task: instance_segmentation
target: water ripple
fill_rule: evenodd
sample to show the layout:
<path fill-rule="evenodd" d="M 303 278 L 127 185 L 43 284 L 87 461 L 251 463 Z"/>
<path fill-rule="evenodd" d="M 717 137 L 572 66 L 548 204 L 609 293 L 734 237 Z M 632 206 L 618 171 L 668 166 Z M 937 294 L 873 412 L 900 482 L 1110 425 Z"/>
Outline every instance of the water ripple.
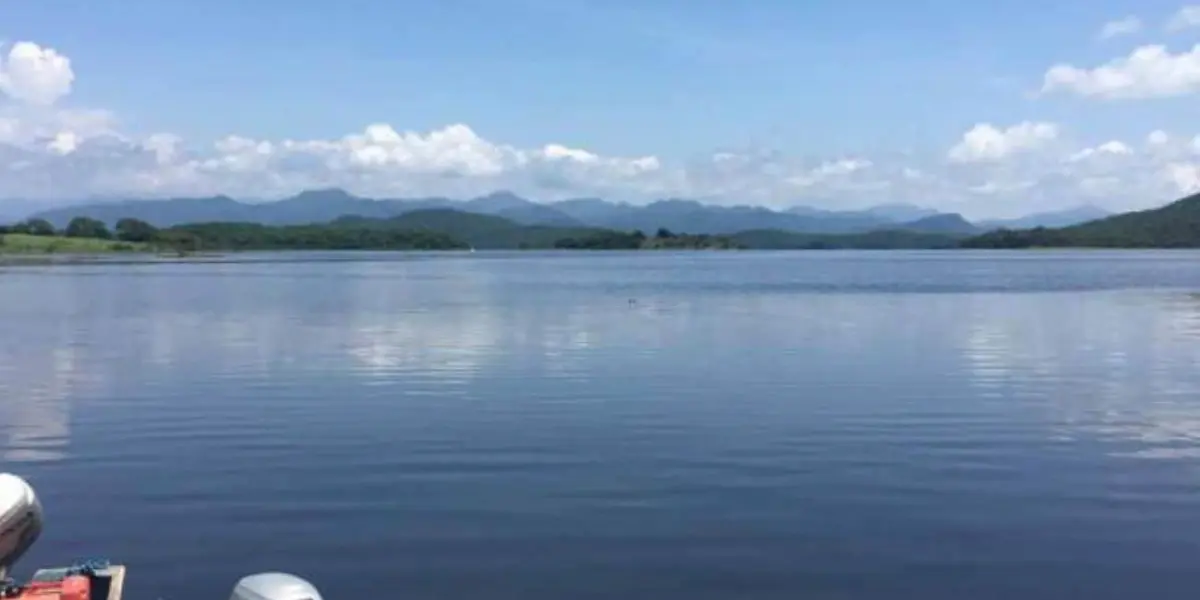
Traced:
<path fill-rule="evenodd" d="M 54 520 L 30 562 L 39 565 L 100 553 L 135 567 L 129 593 L 141 597 L 212 598 L 246 572 L 281 568 L 303 573 L 337 594 L 396 592 L 412 597 L 571 598 L 1021 597 L 1025 598 L 1175 596 L 1191 592 L 1200 544 L 1200 399 L 1200 262 L 1187 253 L 832 253 L 731 256 L 524 254 L 486 256 L 252 257 L 201 265 L 97 265 L 15 269 L 4 272 L 6 334 L 0 341 L 0 456 L 35 481 Z"/>

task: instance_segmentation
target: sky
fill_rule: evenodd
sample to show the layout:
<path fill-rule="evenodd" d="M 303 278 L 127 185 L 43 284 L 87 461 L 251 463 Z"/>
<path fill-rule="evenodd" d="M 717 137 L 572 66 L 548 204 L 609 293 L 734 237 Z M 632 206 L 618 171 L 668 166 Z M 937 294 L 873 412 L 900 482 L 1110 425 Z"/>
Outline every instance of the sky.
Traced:
<path fill-rule="evenodd" d="M 0 0 L 0 215 L 92 199 L 225 195 L 256 200 L 280 198 L 307 189 L 337 187 L 370 197 L 475 196 L 504 188 L 540 201 L 590 196 L 640 203 L 671 197 L 779 208 L 800 205 L 849 210 L 885 203 L 913 203 L 977 218 L 1006 217 L 1091 203 L 1114 211 L 1153 207 L 1200 190 L 1200 6 L 1162 0 L 744 0 L 287 0 Z"/>

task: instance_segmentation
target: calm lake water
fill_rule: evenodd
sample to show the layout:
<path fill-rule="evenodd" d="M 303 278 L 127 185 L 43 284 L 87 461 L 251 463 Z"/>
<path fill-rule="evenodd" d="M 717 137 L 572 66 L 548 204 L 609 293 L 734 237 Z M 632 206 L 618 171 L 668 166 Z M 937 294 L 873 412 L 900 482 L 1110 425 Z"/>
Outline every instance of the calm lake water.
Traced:
<path fill-rule="evenodd" d="M 1200 254 L 1196 253 L 814 253 L 357 255 L 247 256 L 228 263 L 0 268 L 0 468 L 27 476 L 43 495 L 49 529 L 18 572 L 98 555 L 131 565 L 128 599 L 221 600 L 241 575 L 279 568 L 309 577 L 330 599 L 362 597 L 480 599 L 1194 598 L 1200 593 Z"/>

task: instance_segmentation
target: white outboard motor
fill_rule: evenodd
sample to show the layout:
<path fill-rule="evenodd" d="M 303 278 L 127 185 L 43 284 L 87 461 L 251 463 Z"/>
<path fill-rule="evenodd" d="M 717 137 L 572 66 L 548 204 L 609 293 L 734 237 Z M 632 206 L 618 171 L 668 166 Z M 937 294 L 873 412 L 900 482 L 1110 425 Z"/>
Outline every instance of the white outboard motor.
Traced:
<path fill-rule="evenodd" d="M 241 579 L 235 587 L 231 596 L 230 600 L 322 600 L 321 595 L 313 585 L 306 580 L 290 574 L 275 572 L 268 572 L 248 576 Z"/>
<path fill-rule="evenodd" d="M 10 473 L 0 473 L 0 580 L 4 579 L 12 566 L 33 544 L 41 534 L 43 522 L 42 508 L 32 488 L 24 479 Z"/>

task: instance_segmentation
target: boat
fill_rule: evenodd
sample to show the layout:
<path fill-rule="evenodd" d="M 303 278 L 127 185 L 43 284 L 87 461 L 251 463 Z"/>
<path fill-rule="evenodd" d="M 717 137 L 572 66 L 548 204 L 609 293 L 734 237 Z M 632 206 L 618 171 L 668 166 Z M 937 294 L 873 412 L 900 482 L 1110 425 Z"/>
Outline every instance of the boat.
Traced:
<path fill-rule="evenodd" d="M 0 600 L 121 600 L 124 587 L 126 567 L 103 559 L 77 561 L 66 567 L 38 569 L 27 583 L 19 584 L 8 577 L 14 564 L 33 546 L 42 533 L 44 517 L 42 506 L 32 486 L 22 478 L 10 473 L 0 473 Z M 243 577 L 234 588 L 229 600 L 322 600 L 320 593 L 312 584 L 300 577 L 282 572 L 264 572 Z"/>

